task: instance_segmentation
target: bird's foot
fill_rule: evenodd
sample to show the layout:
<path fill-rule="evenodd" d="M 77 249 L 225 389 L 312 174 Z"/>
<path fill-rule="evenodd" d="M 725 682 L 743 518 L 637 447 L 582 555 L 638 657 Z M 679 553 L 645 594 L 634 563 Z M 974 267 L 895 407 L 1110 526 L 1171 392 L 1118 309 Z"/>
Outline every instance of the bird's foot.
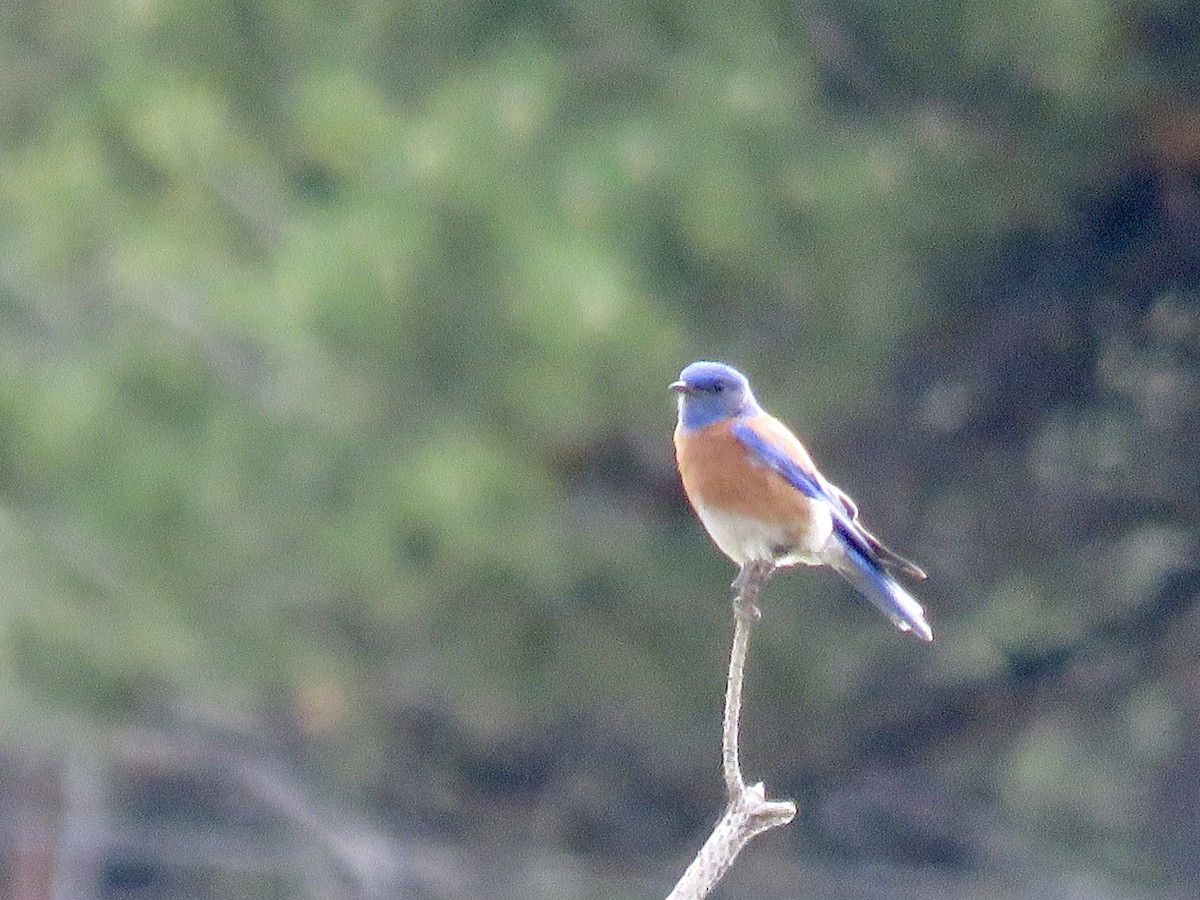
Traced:
<path fill-rule="evenodd" d="M 761 612 L 757 604 L 757 596 L 775 570 L 775 564 L 769 560 L 751 560 L 742 565 L 737 576 L 731 586 L 734 592 L 733 603 L 736 615 L 744 615 L 756 620 L 761 617 Z"/>

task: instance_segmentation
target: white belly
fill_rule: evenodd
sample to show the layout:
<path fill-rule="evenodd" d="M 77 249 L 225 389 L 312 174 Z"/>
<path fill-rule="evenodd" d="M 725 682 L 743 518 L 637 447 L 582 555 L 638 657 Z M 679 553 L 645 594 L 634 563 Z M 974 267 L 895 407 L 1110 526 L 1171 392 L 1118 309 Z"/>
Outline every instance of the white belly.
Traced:
<path fill-rule="evenodd" d="M 823 551 L 832 533 L 832 518 L 828 508 L 823 502 L 811 501 L 812 510 L 811 525 L 801 540 L 797 542 L 794 535 L 785 529 L 766 525 L 757 520 L 738 514 L 715 510 L 697 505 L 697 512 L 708 533 L 723 553 L 740 566 L 751 560 L 772 560 L 779 566 L 790 566 L 799 564 L 816 565 L 824 564 Z"/>

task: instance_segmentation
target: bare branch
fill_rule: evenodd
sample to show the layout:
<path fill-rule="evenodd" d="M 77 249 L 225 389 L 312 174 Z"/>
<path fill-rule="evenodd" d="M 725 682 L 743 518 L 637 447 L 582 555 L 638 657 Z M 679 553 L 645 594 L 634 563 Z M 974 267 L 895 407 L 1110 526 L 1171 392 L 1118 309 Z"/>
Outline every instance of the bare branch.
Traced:
<path fill-rule="evenodd" d="M 739 752 L 739 727 L 742 691 L 749 639 L 753 626 L 761 616 L 757 603 L 758 594 L 773 573 L 773 565 L 765 562 L 750 562 L 743 566 L 733 586 L 735 590 L 734 605 L 735 628 L 727 681 L 723 731 L 722 763 L 728 798 L 725 813 L 667 900 L 697 900 L 708 895 L 727 871 L 742 848 L 754 837 L 762 832 L 791 822 L 796 812 L 795 803 L 789 800 L 768 802 L 763 783 L 746 786 L 740 767 Z"/>

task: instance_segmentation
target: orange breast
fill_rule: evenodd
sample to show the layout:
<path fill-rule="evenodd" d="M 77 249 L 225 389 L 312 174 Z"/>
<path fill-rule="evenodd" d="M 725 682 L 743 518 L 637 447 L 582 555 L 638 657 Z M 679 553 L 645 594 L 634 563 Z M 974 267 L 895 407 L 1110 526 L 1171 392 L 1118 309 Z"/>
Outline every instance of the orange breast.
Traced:
<path fill-rule="evenodd" d="M 690 432 L 676 427 L 674 438 L 677 463 L 685 490 L 693 506 L 700 506 L 757 519 L 788 532 L 801 542 L 812 522 L 812 506 L 808 498 L 772 470 L 753 461 L 750 452 L 731 434 L 729 422 L 725 420 Z M 811 460 L 801 444 L 786 428 L 768 417 L 757 417 L 744 421 L 785 449 L 800 466 L 812 470 Z"/>

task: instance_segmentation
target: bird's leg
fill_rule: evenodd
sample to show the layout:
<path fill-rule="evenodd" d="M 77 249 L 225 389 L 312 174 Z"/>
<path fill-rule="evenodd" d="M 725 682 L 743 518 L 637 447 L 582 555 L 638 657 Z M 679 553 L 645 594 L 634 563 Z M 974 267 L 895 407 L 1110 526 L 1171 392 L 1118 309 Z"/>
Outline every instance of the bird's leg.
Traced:
<path fill-rule="evenodd" d="M 750 560 L 742 565 L 737 576 L 731 586 L 734 592 L 733 604 L 736 615 L 758 619 L 761 614 L 757 604 L 758 594 L 776 569 L 772 560 Z"/>
<path fill-rule="evenodd" d="M 757 563 L 753 560 L 750 560 L 740 566 L 739 570 L 737 575 L 731 584 L 731 588 L 735 598 L 741 594 L 747 584 L 751 579 L 751 571 Z"/>

